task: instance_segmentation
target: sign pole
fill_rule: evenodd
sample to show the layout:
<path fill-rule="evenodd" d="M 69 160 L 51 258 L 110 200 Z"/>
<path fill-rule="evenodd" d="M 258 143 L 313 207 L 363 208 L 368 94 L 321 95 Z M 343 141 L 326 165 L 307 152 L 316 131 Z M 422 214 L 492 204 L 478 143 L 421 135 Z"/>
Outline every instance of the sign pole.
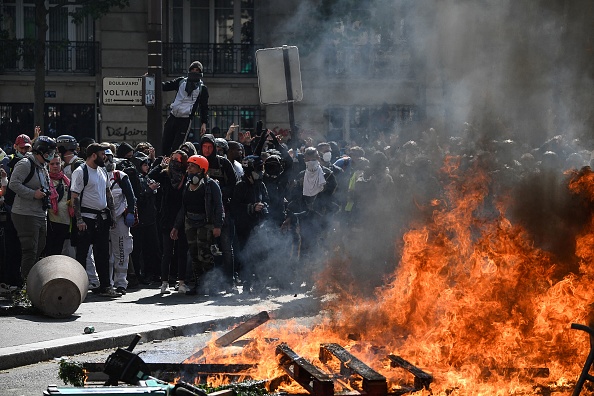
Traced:
<path fill-rule="evenodd" d="M 161 143 L 163 123 L 162 108 L 162 0 L 150 0 L 149 4 L 148 31 L 148 74 L 154 76 L 155 94 L 154 106 L 147 108 L 147 140 L 155 149 L 157 155 L 167 155 L 170 153 L 161 153 L 162 147 Z"/>
<path fill-rule="evenodd" d="M 282 46 L 283 52 L 283 61 L 285 77 L 287 96 L 287 106 L 289 119 L 289 123 L 291 132 L 291 138 L 292 146 L 298 147 L 299 135 L 297 128 L 295 124 L 294 111 L 293 100 L 294 102 L 290 67 L 289 50 L 288 46 Z"/>

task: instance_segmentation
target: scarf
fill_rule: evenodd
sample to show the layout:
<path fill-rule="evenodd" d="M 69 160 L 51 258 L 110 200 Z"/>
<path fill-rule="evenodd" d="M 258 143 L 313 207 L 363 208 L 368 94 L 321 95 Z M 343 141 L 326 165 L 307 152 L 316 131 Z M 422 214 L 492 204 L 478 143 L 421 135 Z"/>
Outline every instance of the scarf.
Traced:
<path fill-rule="evenodd" d="M 49 182 L 50 196 L 50 202 L 52 210 L 53 210 L 54 214 L 58 214 L 58 207 L 59 195 L 53 182 Z M 70 185 L 70 181 L 68 177 L 61 171 L 58 173 L 49 173 L 50 179 L 53 180 L 63 180 L 64 184 L 69 187 Z"/>
<path fill-rule="evenodd" d="M 318 161 L 310 161 L 306 162 L 306 169 L 304 177 L 303 188 L 303 195 L 311 197 L 315 196 L 322 191 L 326 182 L 323 170 Z"/>
<path fill-rule="evenodd" d="M 176 189 L 180 189 L 182 186 L 184 182 L 185 177 L 185 170 L 180 169 L 176 166 L 170 163 L 168 171 L 169 176 L 172 187 Z"/>

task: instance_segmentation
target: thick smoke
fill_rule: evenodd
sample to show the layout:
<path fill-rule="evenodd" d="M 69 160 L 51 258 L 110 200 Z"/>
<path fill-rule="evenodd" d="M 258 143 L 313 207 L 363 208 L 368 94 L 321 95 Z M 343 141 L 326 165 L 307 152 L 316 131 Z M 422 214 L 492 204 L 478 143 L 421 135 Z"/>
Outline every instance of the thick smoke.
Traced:
<path fill-rule="evenodd" d="M 538 246 L 570 261 L 573 254 L 571 244 L 582 225 L 583 206 L 567 193 L 563 170 L 589 164 L 594 143 L 592 136 L 594 92 L 594 2 L 586 1 L 496 1 L 380 0 L 370 1 L 336 0 L 332 1 L 300 1 L 293 18 L 277 29 L 276 45 L 298 45 L 302 56 L 304 101 L 296 107 L 297 121 L 306 120 L 308 106 L 323 104 L 355 105 L 412 104 L 418 108 L 418 122 L 406 125 L 395 121 L 380 132 L 386 137 L 379 143 L 371 139 L 365 141 L 367 158 L 377 149 L 388 156 L 386 164 L 394 181 L 394 187 L 359 197 L 360 216 L 354 225 L 339 218 L 323 243 L 330 253 L 313 253 L 310 263 L 322 264 L 328 259 L 343 255 L 350 266 L 345 282 L 353 282 L 358 291 L 382 284 L 398 263 L 402 237 L 406 230 L 429 220 L 441 190 L 440 170 L 446 155 L 458 155 L 469 164 L 480 163 L 497 184 L 494 195 L 509 194 L 513 203 L 508 214 L 514 222 L 522 223 L 532 235 Z M 280 263 L 277 258 L 261 265 L 277 269 Z M 328 83 L 327 69 L 332 70 L 335 83 Z M 375 59 L 385 59 L 383 66 Z"/>

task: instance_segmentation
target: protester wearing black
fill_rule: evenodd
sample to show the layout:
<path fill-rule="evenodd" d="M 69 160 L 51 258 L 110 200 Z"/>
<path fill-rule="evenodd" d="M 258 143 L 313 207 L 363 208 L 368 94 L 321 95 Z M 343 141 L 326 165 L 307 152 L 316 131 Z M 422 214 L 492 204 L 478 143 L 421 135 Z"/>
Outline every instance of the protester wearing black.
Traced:
<path fill-rule="evenodd" d="M 188 75 L 185 77 L 179 77 L 173 80 L 161 83 L 163 91 L 176 91 L 176 95 L 170 107 L 170 113 L 163 128 L 162 149 L 163 154 L 170 153 L 178 148 L 184 142 L 194 115 L 198 110 L 201 122 L 200 135 L 206 134 L 206 127 L 208 120 L 208 103 L 209 97 L 208 90 L 202 80 L 202 63 L 195 61 L 188 67 Z"/>
<path fill-rule="evenodd" d="M 147 176 L 151 161 L 149 157 L 142 153 L 137 152 L 131 160 L 135 165 L 138 171 L 139 183 L 139 188 L 137 197 L 138 223 L 135 227 L 131 228 L 134 243 L 133 250 L 131 255 L 136 275 L 145 283 L 158 282 L 160 271 L 160 261 L 159 242 L 156 221 L 157 214 L 156 201 L 156 194 L 160 184 Z"/>
<path fill-rule="evenodd" d="M 266 187 L 262 181 L 264 168 L 264 163 L 260 157 L 254 156 L 247 156 L 244 161 L 246 164 L 242 178 L 236 186 L 234 193 L 231 207 L 236 223 L 236 231 L 238 251 L 237 258 L 239 276 L 243 283 L 243 292 L 249 292 L 255 279 L 261 278 L 258 273 L 258 263 L 262 262 L 265 257 L 262 256 L 262 241 L 255 239 L 250 240 L 254 229 L 267 218 L 269 211 L 269 199 Z"/>
<path fill-rule="evenodd" d="M 190 290 L 185 283 L 188 266 L 187 254 L 188 246 L 184 228 L 179 228 L 179 236 L 177 240 L 171 239 L 170 232 L 173 227 L 179 209 L 182 205 L 183 192 L 186 183 L 187 155 L 183 150 L 175 150 L 170 157 L 165 157 L 159 166 L 155 166 L 147 175 L 159 183 L 162 196 L 159 214 L 163 246 L 161 264 L 161 295 L 170 293 L 168 282 L 172 272 L 177 273 L 178 287 L 178 292 L 183 293 Z M 174 260 L 178 266 L 172 267 Z"/>
<path fill-rule="evenodd" d="M 223 202 L 226 215 L 225 220 L 218 243 L 222 255 L 218 257 L 222 258 L 222 271 L 225 276 L 223 283 L 224 288 L 229 288 L 233 287 L 234 265 L 233 238 L 235 233 L 235 228 L 230 206 L 234 189 L 237 183 L 236 174 L 232 164 L 227 158 L 217 155 L 215 137 L 211 134 L 204 134 L 200 140 L 200 149 L 201 155 L 207 159 L 209 164 L 208 172 L 208 176 L 217 181 L 221 189 Z"/>

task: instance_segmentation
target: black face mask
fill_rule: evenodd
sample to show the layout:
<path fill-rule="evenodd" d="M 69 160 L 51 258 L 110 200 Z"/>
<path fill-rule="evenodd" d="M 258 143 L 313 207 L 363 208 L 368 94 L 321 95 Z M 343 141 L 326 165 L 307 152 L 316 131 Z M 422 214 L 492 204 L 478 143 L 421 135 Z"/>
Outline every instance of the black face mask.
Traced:
<path fill-rule="evenodd" d="M 171 172 L 183 172 L 185 171 L 184 167 L 182 163 L 178 161 L 170 161 L 168 166 Z"/>

